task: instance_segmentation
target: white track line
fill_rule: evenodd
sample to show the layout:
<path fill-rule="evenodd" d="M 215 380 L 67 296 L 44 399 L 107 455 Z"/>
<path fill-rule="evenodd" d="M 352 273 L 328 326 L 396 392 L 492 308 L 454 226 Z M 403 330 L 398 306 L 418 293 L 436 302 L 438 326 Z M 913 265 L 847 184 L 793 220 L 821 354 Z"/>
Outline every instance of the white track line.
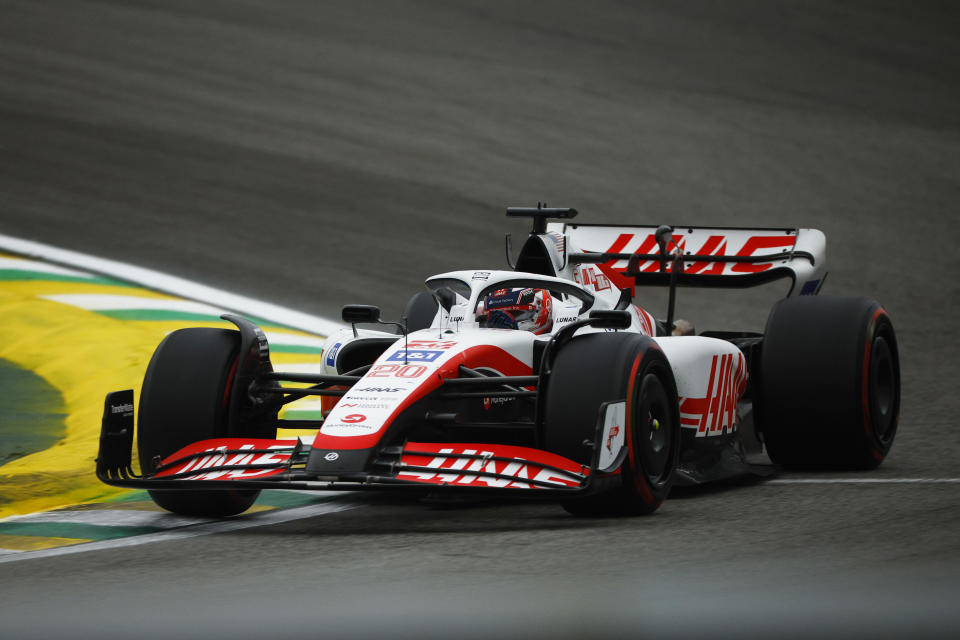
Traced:
<path fill-rule="evenodd" d="M 338 512 L 358 507 L 361 503 L 356 503 L 345 500 L 332 500 L 320 504 L 288 509 L 279 509 L 255 513 L 224 521 L 216 521 L 154 533 L 102 541 L 84 543 L 44 550 L 28 551 L 0 554 L 0 564 L 30 559 L 47 558 L 86 552 L 137 546 L 144 544 L 169 541 L 240 530 L 260 526 L 271 525 Z"/>
<path fill-rule="evenodd" d="M 26 259 L 14 258 L 6 258 L 0 257 L 0 269 L 9 270 L 44 273 L 82 278 L 92 278 L 91 274 L 61 267 L 51 264 Z"/>
<path fill-rule="evenodd" d="M 782 485 L 791 484 L 960 484 L 960 478 L 776 478 L 763 482 L 763 484 L 778 484 Z"/>
<path fill-rule="evenodd" d="M 323 348 L 325 343 L 325 339 L 308 336 L 298 335 L 275 331 L 265 331 L 268 341 L 270 345 L 302 346 L 318 348 Z"/>
<path fill-rule="evenodd" d="M 341 323 L 263 301 L 242 296 L 156 271 L 117 261 L 106 259 L 45 244 L 0 234 L 0 250 L 18 254 L 119 279 L 151 289 L 176 295 L 188 299 L 198 301 L 322 335 L 329 335 L 344 327 Z"/>
<path fill-rule="evenodd" d="M 139 296 L 121 295 L 87 294 L 53 294 L 39 297 L 49 300 L 92 311 L 127 310 L 154 310 L 183 312 L 212 315 L 217 316 L 224 313 L 223 309 L 199 302 L 179 299 L 162 299 Z"/>
<path fill-rule="evenodd" d="M 8 517 L 1 522 L 30 523 L 52 523 L 89 524 L 101 526 L 119 526 L 171 528 L 202 524 L 210 520 L 206 518 L 179 516 L 168 512 L 124 509 L 102 509 L 80 510 L 59 509 L 58 510 Z"/>

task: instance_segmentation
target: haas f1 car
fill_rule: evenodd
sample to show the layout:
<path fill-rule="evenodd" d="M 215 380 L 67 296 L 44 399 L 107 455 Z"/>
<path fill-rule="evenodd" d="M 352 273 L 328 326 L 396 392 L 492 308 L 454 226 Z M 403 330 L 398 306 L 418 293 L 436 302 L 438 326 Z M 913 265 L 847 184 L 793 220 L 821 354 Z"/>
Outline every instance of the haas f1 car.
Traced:
<path fill-rule="evenodd" d="M 508 270 L 453 271 L 427 278 L 426 289 L 411 298 L 399 322 L 382 322 L 377 306 L 344 306 L 345 329 L 327 338 L 318 374 L 274 371 L 266 334 L 246 318 L 224 315 L 237 329 L 191 328 L 172 332 L 158 346 L 146 371 L 139 401 L 137 448 L 142 476 L 132 471 L 133 390 L 113 392 L 106 399 L 96 470 L 101 480 L 114 486 L 146 488 L 159 506 L 182 515 L 229 516 L 248 509 L 261 489 L 401 489 L 495 494 L 557 500 L 570 513 L 588 515 L 635 515 L 655 512 L 675 484 L 699 484 L 749 474 L 766 475 L 777 468 L 870 469 L 880 464 L 890 449 L 897 428 L 900 392 L 897 340 L 890 318 L 878 303 L 867 298 L 817 296 L 825 277 L 825 237 L 819 230 L 622 226 L 574 224 L 575 209 L 509 208 L 506 215 L 532 217 L 533 228 L 514 262 L 507 236 Z M 763 333 L 711 330 L 694 335 L 689 324 L 673 319 L 678 287 L 747 287 L 783 278 L 790 282 L 789 294 L 772 307 Z M 632 302 L 636 286 L 669 287 L 667 317 L 660 320 Z M 277 419 L 282 406 L 320 395 L 322 421 Z M 277 438 L 277 427 L 317 430 L 313 437 Z"/>

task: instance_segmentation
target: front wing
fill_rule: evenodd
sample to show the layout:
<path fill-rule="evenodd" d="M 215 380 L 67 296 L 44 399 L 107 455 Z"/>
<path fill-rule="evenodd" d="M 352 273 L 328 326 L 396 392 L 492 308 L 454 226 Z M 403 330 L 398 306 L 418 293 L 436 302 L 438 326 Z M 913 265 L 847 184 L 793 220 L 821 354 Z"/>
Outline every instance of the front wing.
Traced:
<path fill-rule="evenodd" d="M 141 476 L 133 472 L 131 465 L 133 430 L 133 391 L 108 393 L 105 404 L 97 463 L 97 476 L 101 481 L 114 486 L 163 490 L 258 489 L 331 490 L 429 488 L 475 492 L 496 492 L 520 496 L 568 498 L 572 495 L 601 490 L 618 481 L 625 450 L 611 462 L 605 456 L 606 468 L 599 469 L 601 447 L 607 404 L 599 411 L 592 466 L 586 466 L 556 454 L 534 448 L 497 444 L 405 442 L 401 445 L 383 447 L 362 472 L 325 475 L 307 471 L 306 467 L 311 448 L 308 438 L 282 439 L 224 438 L 205 440 L 191 444 L 159 461 L 153 474 Z M 338 456 L 338 452 L 328 452 L 325 456 Z"/>

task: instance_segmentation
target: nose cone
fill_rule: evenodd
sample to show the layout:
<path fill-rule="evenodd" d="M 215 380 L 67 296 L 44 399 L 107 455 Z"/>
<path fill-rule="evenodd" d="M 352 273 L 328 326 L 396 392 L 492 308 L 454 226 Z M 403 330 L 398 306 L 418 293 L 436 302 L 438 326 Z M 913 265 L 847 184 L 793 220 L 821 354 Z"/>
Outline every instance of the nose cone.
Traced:
<path fill-rule="evenodd" d="M 342 477 L 354 474 L 365 474 L 375 449 L 340 450 L 314 447 L 311 452 L 307 462 L 306 472 L 321 476 Z"/>

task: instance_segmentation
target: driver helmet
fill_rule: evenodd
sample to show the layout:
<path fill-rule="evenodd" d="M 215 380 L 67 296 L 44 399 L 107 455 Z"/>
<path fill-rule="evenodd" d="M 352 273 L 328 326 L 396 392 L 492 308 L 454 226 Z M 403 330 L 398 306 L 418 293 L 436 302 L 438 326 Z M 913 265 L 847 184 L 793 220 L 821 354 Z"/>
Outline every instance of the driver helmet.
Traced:
<path fill-rule="evenodd" d="M 478 309 L 477 316 L 480 328 L 518 329 L 532 332 L 538 335 L 548 333 L 553 325 L 552 298 L 548 290 L 536 288 L 526 288 L 522 289 L 499 289 L 485 296 Z"/>

